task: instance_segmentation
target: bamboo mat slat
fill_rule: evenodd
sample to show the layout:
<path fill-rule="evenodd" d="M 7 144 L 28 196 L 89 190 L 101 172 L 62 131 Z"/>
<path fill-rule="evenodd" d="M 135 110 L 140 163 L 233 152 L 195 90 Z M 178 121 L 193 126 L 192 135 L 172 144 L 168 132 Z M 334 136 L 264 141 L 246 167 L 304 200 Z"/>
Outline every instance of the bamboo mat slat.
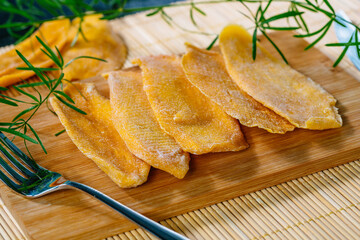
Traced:
<path fill-rule="evenodd" d="M 161 221 L 161 224 L 193 239 L 360 239 L 360 161 L 354 158 L 354 161 L 331 169 L 326 170 L 226 201 L 175 217 Z M 139 56 L 163 54 L 178 54 L 185 51 L 183 39 L 202 47 L 206 47 L 212 40 L 214 36 L 199 35 L 190 33 L 168 25 L 158 17 L 147 17 L 142 13 L 116 20 L 112 22 L 114 27 L 123 37 L 129 48 L 129 60 Z M 200 31 L 212 33 L 218 33 L 225 24 L 232 23 L 240 23 L 246 27 L 251 26 L 249 21 L 236 11 L 240 9 L 240 4 L 226 3 L 227 4 L 205 5 L 201 8 L 207 13 L 208 17 L 196 16 Z M 25 239 L 24 234 L 0 198 L 0 239 Z M 343 9 L 355 22 L 360 22 L 360 0 L 337 1 L 330 2 L 336 10 Z M 187 29 L 196 30 L 190 23 L 187 8 L 174 8 L 167 11 L 176 23 Z M 323 41 L 318 44 L 318 48 L 334 61 L 342 51 L 338 48 L 331 48 L 323 46 L 325 42 L 336 42 L 335 34 L 332 29 Z M 132 231 L 106 238 L 108 240 L 131 239 L 157 239 L 140 228 Z M 308 19 L 311 30 L 319 29 L 324 22 L 324 18 L 319 14 L 312 14 Z M 360 74 L 346 57 L 339 65 L 360 81 Z M 278 3 L 270 12 L 271 14 L 280 13 L 285 4 Z M 124 67 L 132 66 L 128 59 Z M 8 51 L 9 47 L 0 49 L 0 52 Z"/>

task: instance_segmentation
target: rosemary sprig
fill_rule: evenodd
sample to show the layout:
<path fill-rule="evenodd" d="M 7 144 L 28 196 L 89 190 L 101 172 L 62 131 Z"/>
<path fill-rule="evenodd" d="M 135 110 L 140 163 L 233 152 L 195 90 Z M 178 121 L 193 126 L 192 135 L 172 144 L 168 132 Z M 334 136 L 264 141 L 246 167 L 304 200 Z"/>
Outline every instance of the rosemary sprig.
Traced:
<path fill-rule="evenodd" d="M 103 14 L 103 19 L 113 19 L 122 15 L 135 12 L 148 10 L 151 12 L 146 16 L 160 15 L 162 19 L 170 25 L 175 26 L 189 32 L 210 35 L 215 35 L 212 46 L 216 41 L 217 34 L 213 34 L 185 29 L 179 24 L 175 23 L 173 19 L 166 11 L 169 8 L 184 6 L 189 8 L 189 17 L 195 27 L 197 27 L 197 23 L 193 14 L 207 15 L 200 7 L 205 4 L 216 4 L 230 2 L 236 2 L 246 10 L 239 12 L 253 21 L 253 58 L 256 59 L 256 35 L 261 32 L 270 42 L 286 63 L 287 62 L 285 56 L 281 51 L 279 46 L 270 38 L 269 31 L 279 31 L 300 30 L 304 33 L 294 35 L 297 37 L 303 38 L 312 37 L 316 37 L 314 41 L 307 46 L 305 50 L 309 49 L 316 45 L 319 41 L 325 37 L 334 22 L 341 24 L 336 17 L 334 9 L 328 0 L 214 0 L 202 1 L 176 2 L 172 4 L 166 4 L 144 7 L 133 8 L 127 7 L 126 3 L 131 1 L 123 0 L 94 0 L 89 4 L 84 1 L 78 0 L 67 0 L 65 4 L 63 0 L 48 0 L 20 1 L 4 0 L 0 2 L 0 11 L 6 12 L 9 16 L 8 20 L 5 24 L 0 24 L 0 28 L 6 28 L 10 34 L 16 36 L 16 31 L 27 29 L 26 36 L 32 33 L 41 23 L 62 18 L 74 19 L 76 17 L 82 19 L 86 16 L 96 14 Z M 327 20 L 321 28 L 311 33 L 305 15 L 307 12 L 311 12 L 324 15 Z M 288 10 L 282 13 L 268 17 L 267 13 L 271 6 L 275 2 L 289 3 Z M 273 24 L 282 19 L 288 19 L 288 25 L 284 26 L 276 26 Z M 109 9 L 103 10 L 95 10 L 99 4 L 105 5 Z M 360 28 L 354 24 L 350 22 L 355 28 L 356 36 L 360 32 Z M 252 13 L 250 5 L 257 5 L 256 11 Z M 78 35 L 83 34 L 80 21 L 78 31 Z M 15 16 L 21 16 L 23 21 L 14 21 Z M 292 19 L 295 25 L 289 25 Z M 359 43 L 357 36 L 354 42 Z M 345 52 L 350 48 L 344 48 Z"/>
<path fill-rule="evenodd" d="M 55 46 L 56 53 L 40 38 L 36 37 L 42 47 L 41 50 L 53 63 L 57 67 L 45 68 L 40 68 L 33 66 L 23 54 L 17 50 L 15 51 L 27 66 L 19 68 L 18 69 L 26 71 L 33 71 L 41 81 L 33 83 L 26 83 L 13 87 L 19 94 L 28 98 L 27 101 L 9 97 L 4 94 L 0 94 L 4 98 L 0 98 L 0 104 L 4 104 L 17 107 L 19 102 L 20 103 L 27 105 L 27 108 L 17 113 L 10 122 L 0 122 L 0 130 L 21 138 L 24 140 L 24 144 L 30 155 L 27 145 L 27 141 L 40 145 L 44 152 L 47 153 L 46 149 L 42 141 L 36 131 L 29 122 L 35 115 L 40 108 L 45 104 L 52 113 L 54 113 L 49 107 L 48 101 L 52 95 L 68 107 L 82 114 L 86 114 L 87 113 L 75 106 L 75 102 L 62 89 L 63 81 L 67 81 L 64 77 L 63 70 L 75 61 L 82 58 L 87 58 L 101 61 L 105 61 L 105 60 L 89 56 L 80 56 L 73 59 L 66 63 L 65 63 L 61 54 Z M 42 94 L 35 88 L 39 86 L 46 86 L 48 91 L 44 94 Z M 55 71 L 59 72 L 59 77 L 53 77 L 46 72 L 51 72 Z M 23 89 L 31 88 L 35 91 L 35 95 Z M 3 91 L 9 90 L 1 86 L 0 90 Z M 34 138 L 30 137 L 28 133 L 32 134 Z"/>

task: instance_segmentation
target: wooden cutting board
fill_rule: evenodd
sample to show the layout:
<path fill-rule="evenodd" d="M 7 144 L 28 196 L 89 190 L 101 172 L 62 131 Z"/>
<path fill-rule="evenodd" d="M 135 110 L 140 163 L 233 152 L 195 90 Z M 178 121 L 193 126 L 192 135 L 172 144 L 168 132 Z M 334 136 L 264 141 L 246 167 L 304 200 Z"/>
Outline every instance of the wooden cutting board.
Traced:
<path fill-rule="evenodd" d="M 189 172 L 183 180 L 179 180 L 160 170 L 152 169 L 148 182 L 139 187 L 131 189 L 120 189 L 90 160 L 81 154 L 66 134 L 55 138 L 54 134 L 63 128 L 57 118 L 48 112 L 46 108 L 42 109 L 33 123 L 48 150 L 47 156 L 42 152 L 39 146 L 31 146 L 32 152 L 37 162 L 45 167 L 63 174 L 68 179 L 86 184 L 99 190 L 139 212 L 158 221 L 280 183 L 360 158 L 360 83 L 342 69 L 332 67 L 332 62 L 315 48 L 305 52 L 303 50 L 307 43 L 300 39 L 292 38 L 289 33 L 272 34 L 272 36 L 287 56 L 291 66 L 315 80 L 338 99 L 338 105 L 345 124 L 342 128 L 323 131 L 313 131 L 300 129 L 281 135 L 271 134 L 261 129 L 242 127 L 250 146 L 248 150 L 237 152 L 221 153 L 192 156 Z M 29 200 L 15 194 L 1 183 L 0 189 L 1 197 L 30 239 L 100 239 L 125 231 L 136 228 L 136 226 L 109 208 L 86 194 L 73 190 L 62 191 L 34 200 Z M 2 106 L 0 121 L 10 120 L 14 115 L 12 108 Z M 96 82 L 99 89 L 107 96 L 107 83 L 98 77 Z M 263 41 L 263 45 L 270 46 L 268 42 Z M 16 143 L 21 146 L 21 142 Z"/>

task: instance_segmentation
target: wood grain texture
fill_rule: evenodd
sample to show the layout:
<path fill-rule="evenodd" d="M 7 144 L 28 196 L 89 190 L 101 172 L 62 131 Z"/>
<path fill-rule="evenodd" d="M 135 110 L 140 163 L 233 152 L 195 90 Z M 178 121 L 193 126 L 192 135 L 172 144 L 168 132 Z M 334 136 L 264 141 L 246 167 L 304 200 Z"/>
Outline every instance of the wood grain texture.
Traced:
<path fill-rule="evenodd" d="M 52 135 L 62 128 L 58 120 L 43 108 L 33 124 L 38 131 L 48 149 L 48 155 L 43 154 L 38 146 L 32 146 L 33 154 L 38 162 L 45 167 L 61 173 L 67 178 L 92 186 L 151 218 L 158 221 L 267 187 L 360 158 L 360 117 L 359 100 L 360 83 L 340 68 L 333 69 L 331 61 L 314 48 L 306 53 L 302 49 L 307 45 L 303 40 L 295 39 L 286 34 L 272 35 L 286 54 L 291 65 L 296 69 L 312 78 L 338 99 L 338 105 L 345 124 L 342 128 L 323 131 L 314 131 L 299 129 L 284 135 L 276 135 L 257 128 L 242 128 L 250 145 L 249 149 L 239 152 L 209 154 L 191 157 L 190 170 L 183 180 L 179 180 L 162 171 L 152 169 L 147 183 L 135 189 L 120 189 L 90 160 L 85 157 L 79 152 L 66 134 L 56 137 Z M 99 239 L 132 229 L 136 226 L 96 200 L 80 192 L 72 191 L 62 191 L 34 200 L 28 200 L 9 191 L 5 186 L 1 185 L 1 196 L 21 226 L 32 239 L 74 239 Z M 10 118 L 13 114 L 10 107 L 1 109 L 0 122 Z M 98 79 L 97 84 L 100 90 L 107 96 L 107 87 L 104 81 Z M 267 42 L 262 43 L 269 46 Z"/>

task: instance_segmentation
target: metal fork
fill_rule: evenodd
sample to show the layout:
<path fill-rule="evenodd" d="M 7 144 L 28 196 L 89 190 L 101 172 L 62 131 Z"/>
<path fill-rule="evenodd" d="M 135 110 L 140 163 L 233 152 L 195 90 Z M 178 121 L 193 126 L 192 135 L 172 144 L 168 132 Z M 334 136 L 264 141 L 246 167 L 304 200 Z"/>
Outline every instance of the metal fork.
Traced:
<path fill-rule="evenodd" d="M 17 147 L 0 131 L 0 151 L 7 160 L 23 174 L 20 174 L 16 171 L 0 156 L 0 164 L 6 172 L 18 182 L 20 183 L 17 183 L 0 170 L 0 180 L 5 184 L 16 192 L 21 194 L 29 198 L 37 198 L 61 189 L 76 189 L 87 193 L 96 198 L 117 211 L 132 221 L 161 239 L 185 240 L 187 238 L 171 230 L 148 218 L 118 202 L 97 190 L 83 184 L 67 180 L 60 174 L 46 169 L 40 166 Z M 13 155 L 15 155 L 22 161 L 20 161 Z"/>

